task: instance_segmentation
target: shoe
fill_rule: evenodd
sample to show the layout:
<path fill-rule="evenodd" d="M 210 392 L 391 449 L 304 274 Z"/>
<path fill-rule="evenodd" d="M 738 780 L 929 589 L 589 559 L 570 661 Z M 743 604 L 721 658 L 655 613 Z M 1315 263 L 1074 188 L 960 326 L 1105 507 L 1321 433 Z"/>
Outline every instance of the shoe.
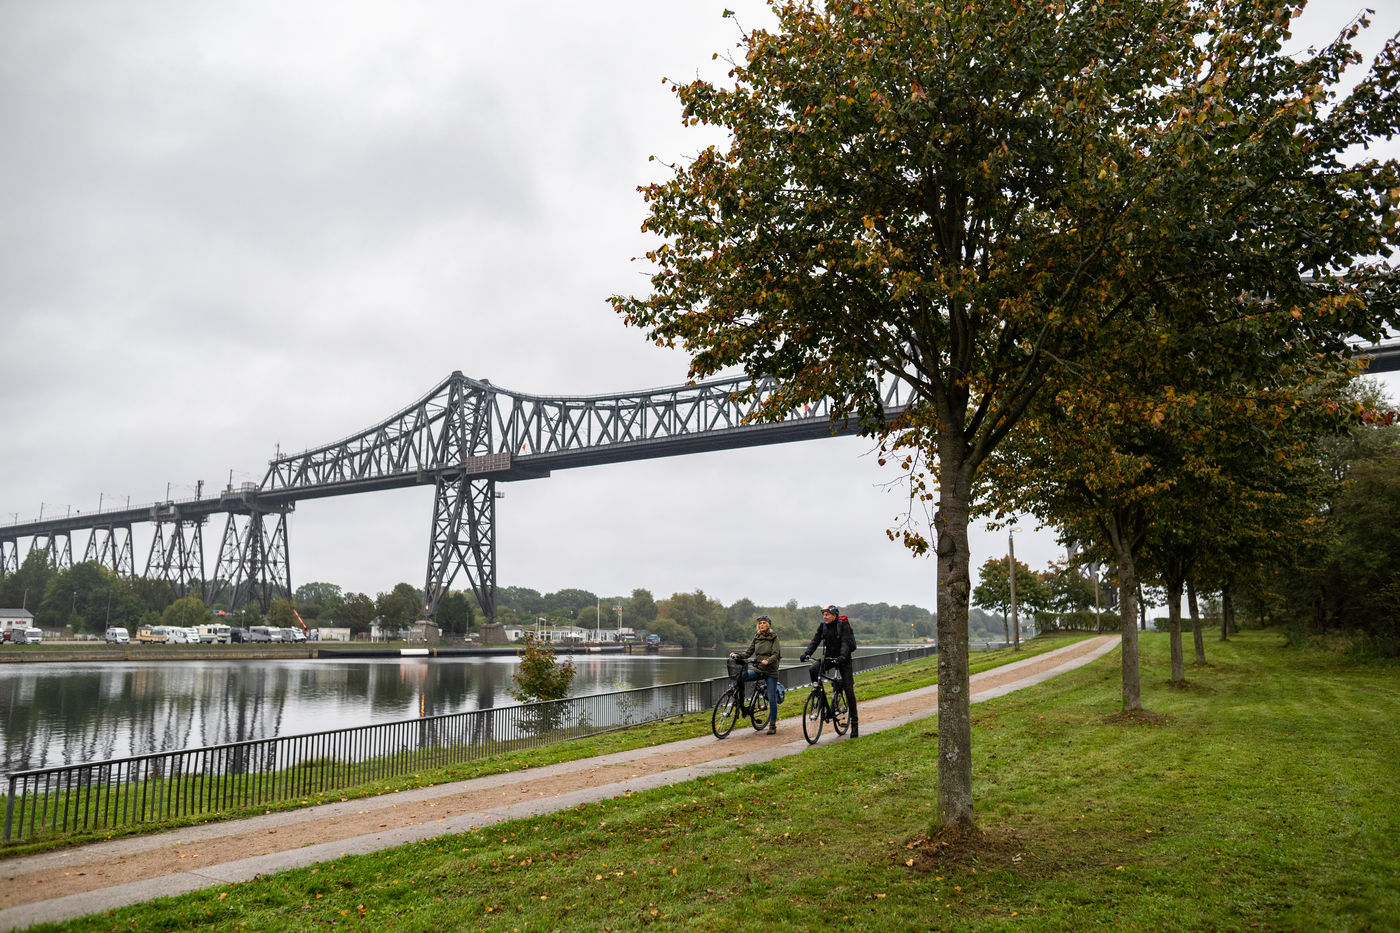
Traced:
<path fill-rule="evenodd" d="M 855 738 L 859 736 L 859 732 L 858 723 L 853 721 L 851 724 L 849 734 L 850 738 Z"/>
<path fill-rule="evenodd" d="M 771 735 L 776 734 L 776 722 L 770 722 L 766 730 L 766 734 Z"/>

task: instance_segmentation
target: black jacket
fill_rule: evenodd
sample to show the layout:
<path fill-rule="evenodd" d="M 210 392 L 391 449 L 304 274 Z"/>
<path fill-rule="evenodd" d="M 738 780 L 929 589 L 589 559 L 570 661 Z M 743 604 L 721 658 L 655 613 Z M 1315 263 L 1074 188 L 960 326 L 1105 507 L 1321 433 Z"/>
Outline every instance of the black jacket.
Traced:
<path fill-rule="evenodd" d="M 841 664 L 848 664 L 856 645 L 853 632 L 847 617 L 841 616 L 828 625 L 823 619 L 806 650 L 806 654 L 813 655 L 819 646 L 824 646 L 825 658 L 838 660 Z"/>

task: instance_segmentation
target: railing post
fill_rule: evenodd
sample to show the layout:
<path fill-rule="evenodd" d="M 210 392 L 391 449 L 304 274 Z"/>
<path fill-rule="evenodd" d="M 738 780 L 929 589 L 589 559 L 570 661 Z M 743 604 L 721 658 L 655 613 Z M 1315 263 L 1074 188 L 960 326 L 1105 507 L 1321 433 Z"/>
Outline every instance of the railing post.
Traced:
<path fill-rule="evenodd" d="M 16 792 L 16 785 L 17 777 L 12 776 L 9 780 L 9 786 L 6 803 L 6 809 L 3 834 L 3 841 L 7 843 L 10 841 Z"/>

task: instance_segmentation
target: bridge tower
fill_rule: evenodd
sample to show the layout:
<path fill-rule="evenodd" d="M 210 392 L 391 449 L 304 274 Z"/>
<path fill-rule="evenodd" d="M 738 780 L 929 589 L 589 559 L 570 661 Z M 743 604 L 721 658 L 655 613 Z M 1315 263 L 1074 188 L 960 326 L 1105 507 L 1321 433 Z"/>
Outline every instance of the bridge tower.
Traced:
<path fill-rule="evenodd" d="M 184 516 L 172 507 L 157 519 L 144 575 L 148 579 L 155 578 L 169 583 L 180 597 L 189 596 L 192 591 L 201 598 L 206 597 L 202 533 L 204 518 Z M 166 527 L 170 528 L 168 544 L 166 538 Z"/>
<path fill-rule="evenodd" d="M 72 559 L 71 534 L 65 530 L 47 534 L 35 535 L 31 541 L 30 551 L 42 551 L 47 553 L 51 564 L 57 569 L 62 570 L 71 568 L 73 563 Z"/>
<path fill-rule="evenodd" d="M 510 467 L 510 454 L 492 453 L 491 413 L 495 410 L 496 394 L 488 383 L 471 384 L 455 372 L 446 387 L 445 417 L 433 459 L 434 463 L 452 465 L 436 471 L 434 509 L 425 584 L 425 616 L 434 618 L 439 604 L 459 572 L 465 573 L 488 624 L 496 622 L 496 480 L 481 473 Z"/>
<path fill-rule="evenodd" d="M 18 572 L 20 568 L 18 542 L 17 538 L 0 539 L 0 578 Z"/>
<path fill-rule="evenodd" d="M 266 613 L 275 598 L 291 599 L 287 521 L 287 515 L 294 506 L 289 504 L 272 508 L 251 507 L 246 514 L 229 512 L 222 540 L 214 578 L 207 587 L 206 600 L 211 603 L 224 602 L 233 611 L 254 602 Z"/>
<path fill-rule="evenodd" d="M 130 578 L 135 576 L 132 537 L 132 526 L 130 522 L 105 525 L 93 528 L 84 553 L 84 561 L 94 561 L 111 570 L 119 576 Z"/>

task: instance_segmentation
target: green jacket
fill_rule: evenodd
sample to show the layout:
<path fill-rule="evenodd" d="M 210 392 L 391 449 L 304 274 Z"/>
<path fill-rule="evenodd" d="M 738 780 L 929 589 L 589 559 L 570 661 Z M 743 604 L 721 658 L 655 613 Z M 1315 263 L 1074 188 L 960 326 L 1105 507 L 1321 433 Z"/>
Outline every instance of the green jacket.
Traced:
<path fill-rule="evenodd" d="M 781 648 L 775 633 L 770 630 L 767 634 L 757 633 L 748 649 L 737 654 L 738 659 L 746 659 L 753 657 L 758 663 L 757 668 L 759 672 L 769 676 L 776 676 L 779 669 L 781 657 Z"/>

